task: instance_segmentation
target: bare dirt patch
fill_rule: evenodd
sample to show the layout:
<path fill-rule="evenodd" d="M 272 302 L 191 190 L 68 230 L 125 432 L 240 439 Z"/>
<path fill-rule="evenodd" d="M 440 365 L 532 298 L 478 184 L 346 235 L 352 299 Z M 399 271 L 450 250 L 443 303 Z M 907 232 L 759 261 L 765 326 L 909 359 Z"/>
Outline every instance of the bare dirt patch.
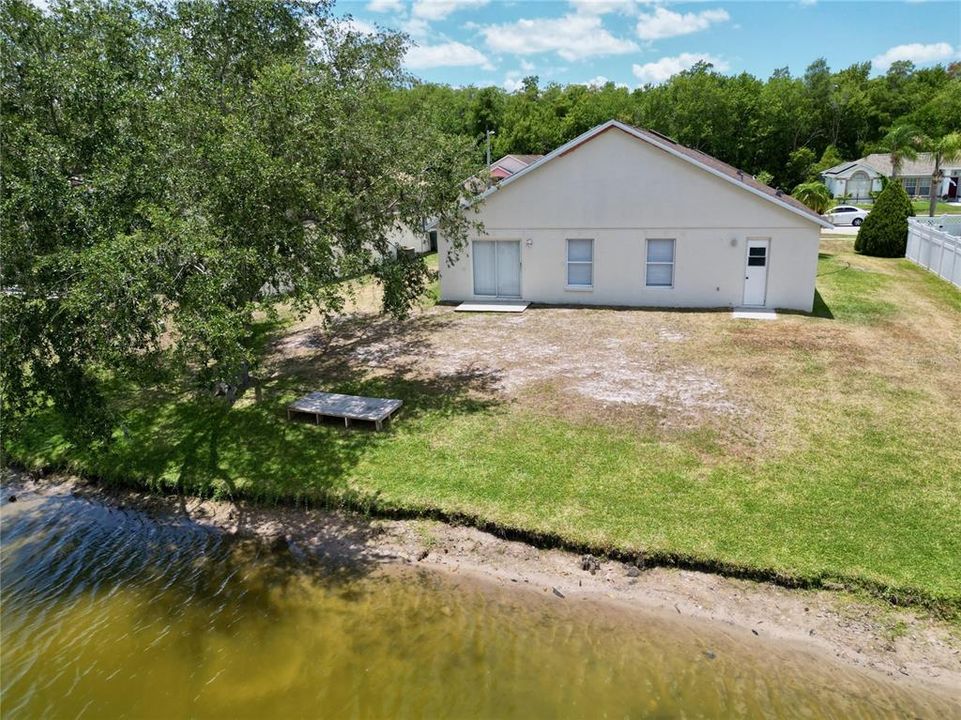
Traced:
<path fill-rule="evenodd" d="M 759 458 L 808 448 L 812 428 L 844 427 L 844 414 L 862 409 L 877 417 L 877 423 L 902 422 L 905 409 L 922 418 L 903 398 L 921 398 L 961 422 L 961 318 L 955 309 L 931 296 L 919 275 L 896 261 L 854 255 L 850 239 L 825 239 L 822 244 L 824 260 L 817 284 L 827 306 L 882 300 L 895 308 L 890 314 L 866 320 L 849 309 L 849 317 L 782 315 L 774 322 L 759 323 L 732 319 L 729 312 L 704 312 L 534 307 L 519 315 L 455 313 L 450 307 L 418 307 L 407 320 L 397 321 L 376 314 L 376 291 L 362 285 L 346 313 L 327 322 L 309 317 L 278 342 L 273 360 L 289 373 L 292 361 L 306 384 L 327 387 L 349 370 L 354 378 L 387 375 L 449 387 L 452 378 L 472 378 L 472 388 L 494 401 L 579 422 L 600 423 L 666 433 L 704 431 L 715 436 L 726 457 Z M 860 290 L 850 288 L 850 273 L 884 278 L 883 284 Z"/>
<path fill-rule="evenodd" d="M 711 417 L 726 418 L 749 411 L 741 398 L 730 392 L 722 377 L 707 366 L 685 358 L 684 346 L 693 336 L 672 314 L 646 311 L 578 310 L 563 308 L 536 309 L 517 316 L 454 313 L 451 307 L 438 307 L 416 313 L 407 321 L 345 317 L 330 324 L 328 344 L 324 344 L 315 328 L 305 328 L 283 339 L 276 348 L 283 354 L 301 354 L 323 350 L 368 373 L 408 371 L 421 375 L 441 375 L 471 371 L 490 375 L 491 390 L 507 400 L 539 399 L 547 386 L 560 395 L 558 404 L 583 405 L 596 414 L 623 409 L 648 409 L 678 426 L 690 426 Z"/>

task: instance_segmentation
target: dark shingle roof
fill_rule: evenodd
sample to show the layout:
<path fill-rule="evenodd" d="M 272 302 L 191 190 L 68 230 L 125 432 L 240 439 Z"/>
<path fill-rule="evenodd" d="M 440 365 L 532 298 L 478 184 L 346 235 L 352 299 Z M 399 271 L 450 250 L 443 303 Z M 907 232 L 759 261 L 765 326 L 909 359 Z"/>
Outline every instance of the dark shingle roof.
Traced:
<path fill-rule="evenodd" d="M 820 215 L 789 195 L 758 181 L 752 176 L 706 153 L 682 145 L 670 138 L 654 131 L 634 126 L 629 126 L 640 134 L 648 137 L 653 142 L 661 144 L 668 144 L 674 150 L 698 162 L 724 174 L 741 183 L 789 205 L 819 220 L 823 220 Z"/>
<path fill-rule="evenodd" d="M 775 203 L 824 227 L 833 227 L 828 221 L 802 203 L 779 190 L 761 183 L 748 174 L 703 152 L 681 145 L 671 138 L 654 131 L 636 127 L 614 120 L 610 120 L 589 130 L 485 191 L 478 198 L 482 199 L 494 192 L 503 190 L 513 182 L 532 172 L 554 159 L 575 151 L 581 146 L 608 130 L 617 129 L 658 148 L 695 164 L 705 171 L 716 175 L 735 185 L 742 185 L 745 190 Z"/>

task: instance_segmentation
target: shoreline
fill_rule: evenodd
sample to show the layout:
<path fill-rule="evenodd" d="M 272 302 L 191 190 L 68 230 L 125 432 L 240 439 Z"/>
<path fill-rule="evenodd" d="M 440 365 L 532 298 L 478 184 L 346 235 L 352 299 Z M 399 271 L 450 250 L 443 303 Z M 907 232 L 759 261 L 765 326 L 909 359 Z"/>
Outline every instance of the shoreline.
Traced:
<path fill-rule="evenodd" d="M 196 524 L 227 533 L 257 537 L 275 548 L 336 564 L 366 563 L 386 571 L 396 567 L 415 567 L 552 597 L 557 602 L 593 601 L 621 611 L 675 615 L 764 642 L 786 645 L 852 666 L 892 682 L 931 691 L 961 693 L 961 634 L 953 627 L 918 608 L 885 607 L 881 602 L 831 590 L 799 589 L 694 570 L 663 567 L 641 568 L 624 562 L 557 549 L 541 549 L 521 541 L 505 539 L 473 527 L 428 520 L 374 518 L 350 512 L 279 506 L 267 507 L 244 501 L 232 502 L 184 496 L 160 496 L 144 491 L 105 486 L 62 473 L 37 479 L 26 473 L 9 471 L 4 481 L 14 492 L 59 493 Z"/>

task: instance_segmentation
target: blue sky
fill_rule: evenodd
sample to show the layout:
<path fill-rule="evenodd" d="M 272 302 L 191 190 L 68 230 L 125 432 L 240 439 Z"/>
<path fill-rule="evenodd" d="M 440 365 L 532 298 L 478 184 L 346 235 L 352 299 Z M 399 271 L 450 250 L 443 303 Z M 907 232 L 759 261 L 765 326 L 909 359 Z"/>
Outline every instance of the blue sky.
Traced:
<path fill-rule="evenodd" d="M 789 66 L 793 74 L 801 74 L 809 63 L 822 55 L 835 70 L 863 60 L 873 60 L 875 73 L 883 72 L 893 60 L 910 59 L 920 67 L 961 59 L 961 0 L 861 2 L 823 0 L 668 2 L 661 0 L 352 0 L 336 4 L 336 13 L 351 15 L 358 30 L 371 31 L 376 25 L 407 32 L 416 44 L 405 58 L 409 70 L 423 80 L 458 85 L 498 85 L 513 91 L 525 75 L 538 75 L 544 83 L 596 83 L 608 80 L 631 87 L 660 82 L 702 58 L 712 62 L 719 70 L 729 73 L 749 72 L 765 79 L 777 67 Z"/>

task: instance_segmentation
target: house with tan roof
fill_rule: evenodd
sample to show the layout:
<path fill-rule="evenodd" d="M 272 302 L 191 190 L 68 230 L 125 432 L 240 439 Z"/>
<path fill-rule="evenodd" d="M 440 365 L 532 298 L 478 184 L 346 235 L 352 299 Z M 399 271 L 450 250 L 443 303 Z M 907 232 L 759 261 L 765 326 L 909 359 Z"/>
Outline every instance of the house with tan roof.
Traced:
<path fill-rule="evenodd" d="M 522 170 L 543 157 L 543 155 L 529 154 L 509 154 L 492 163 L 490 169 L 491 176 L 496 183 Z"/>
<path fill-rule="evenodd" d="M 731 166 L 697 150 L 685 147 L 665 136 L 611 120 L 597 126 L 484 191 L 475 200 L 482 229 L 464 245 L 452 246 L 439 228 L 440 299 L 449 302 L 516 300 L 547 304 L 652 307 L 720 308 L 746 306 L 810 311 L 813 305 L 820 229 L 833 226 L 804 205 Z"/>
<path fill-rule="evenodd" d="M 822 172 L 821 177 L 834 197 L 847 197 L 853 202 L 860 202 L 871 199 L 870 193 L 881 190 L 882 177 L 891 178 L 893 171 L 890 155 L 885 153 L 875 153 L 860 159 L 843 163 Z M 918 153 L 916 159 L 903 161 L 898 177 L 910 197 L 925 199 L 930 197 L 931 183 L 934 170 L 934 158 L 932 153 Z M 961 179 L 961 161 L 943 163 L 943 179 L 937 193 L 938 197 L 954 200 L 960 197 L 959 186 Z"/>

